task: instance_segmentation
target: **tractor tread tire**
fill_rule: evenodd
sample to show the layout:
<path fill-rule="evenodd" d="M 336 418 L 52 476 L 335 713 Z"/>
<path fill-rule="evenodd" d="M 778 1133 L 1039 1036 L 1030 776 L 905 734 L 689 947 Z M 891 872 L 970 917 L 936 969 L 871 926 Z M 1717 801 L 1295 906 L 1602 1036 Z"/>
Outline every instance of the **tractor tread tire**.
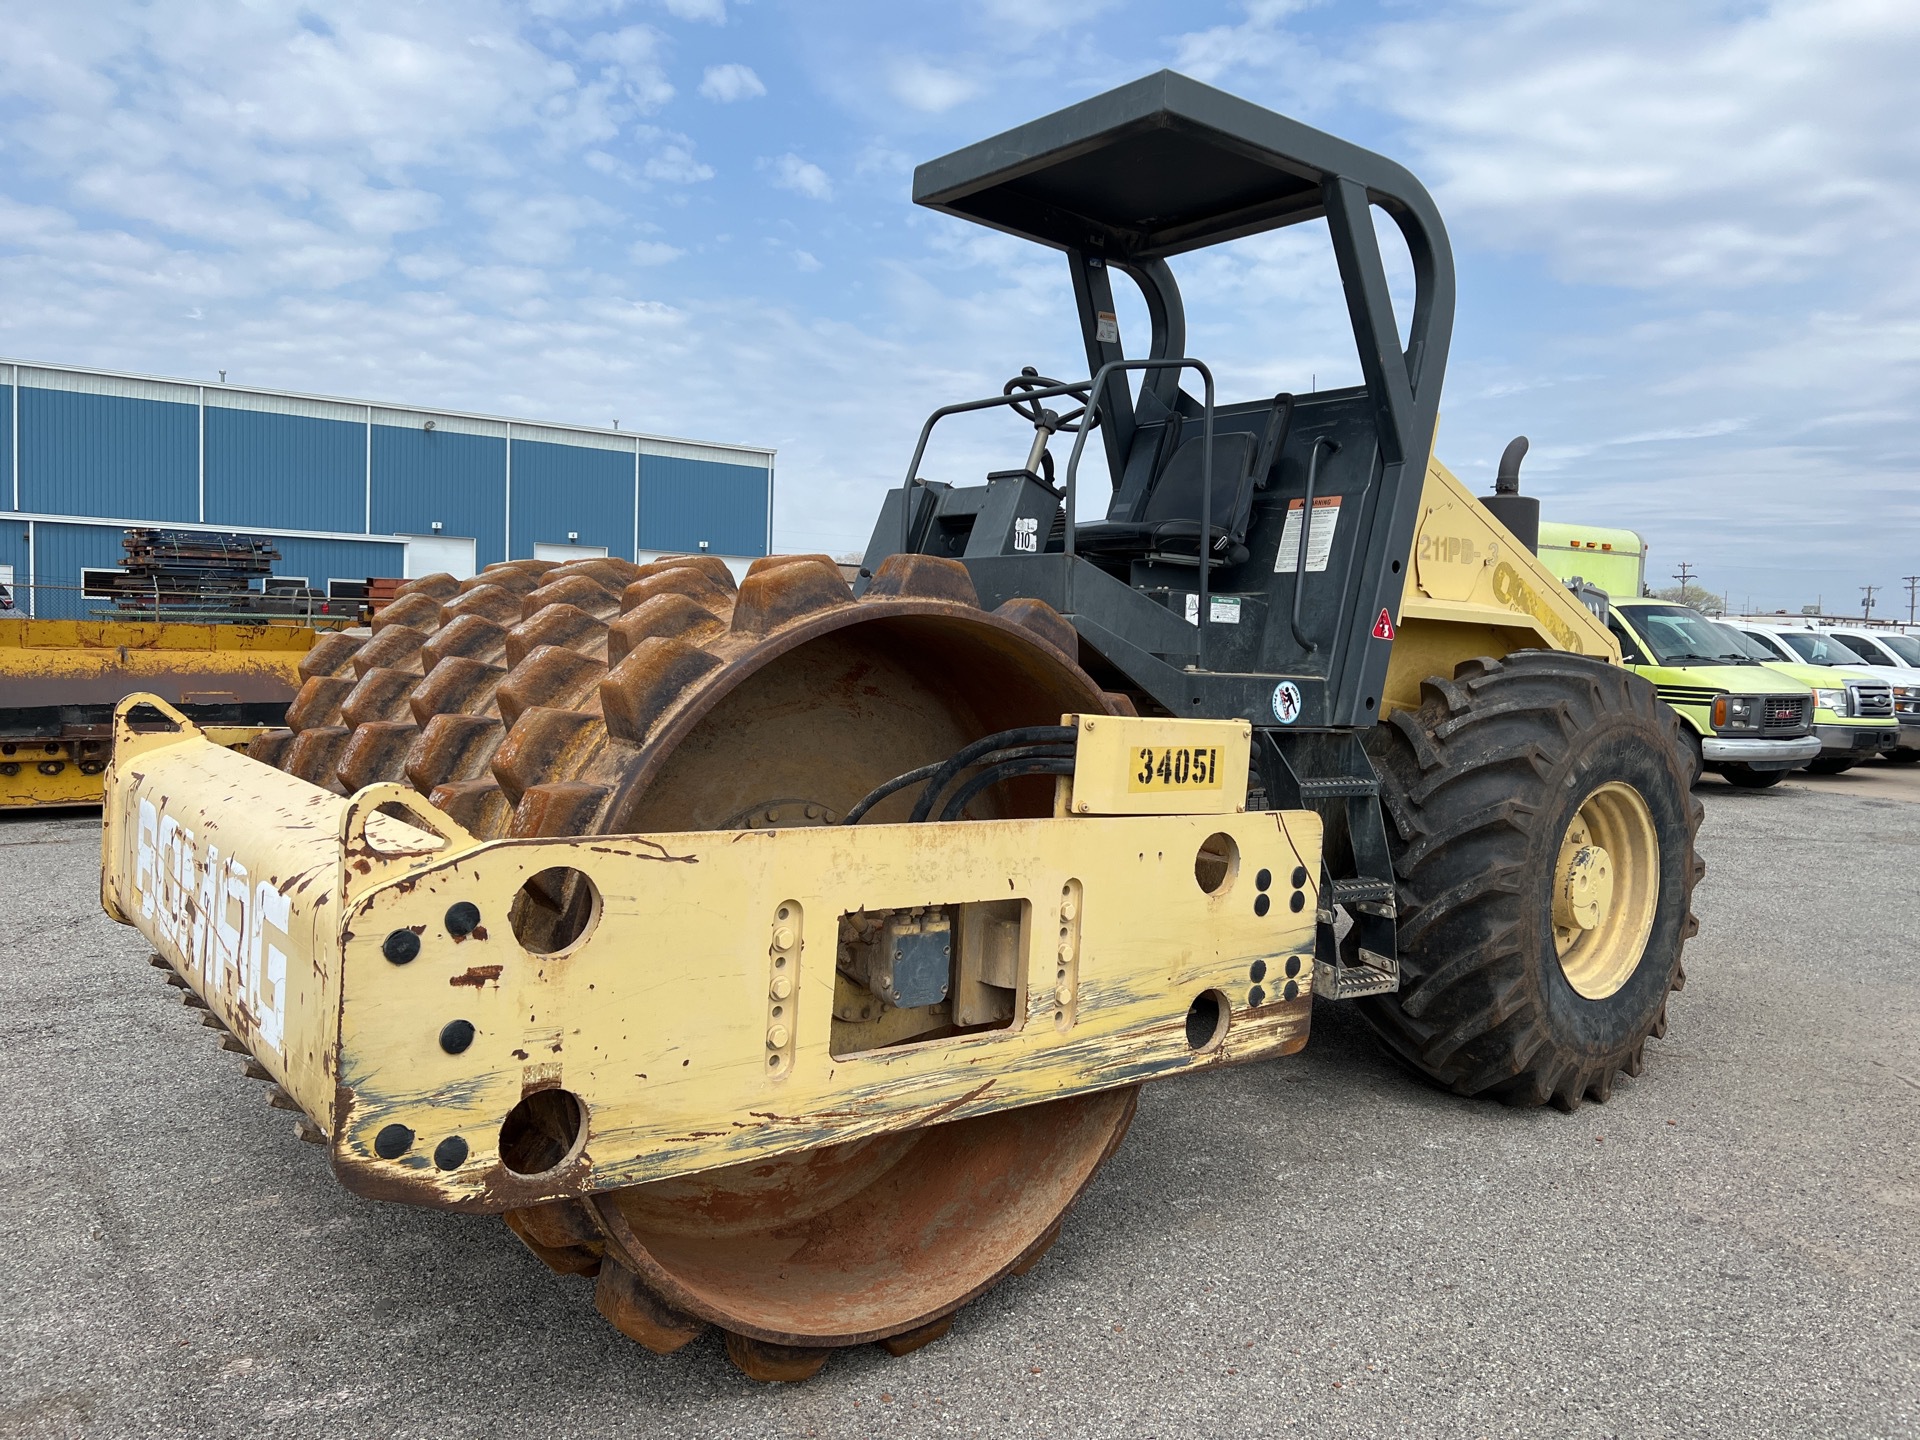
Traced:
<path fill-rule="evenodd" d="M 1395 1057 L 1458 1094 L 1491 1096 L 1513 1105 L 1553 1104 L 1565 1109 L 1609 1098 L 1617 1073 L 1639 1074 L 1646 1038 L 1664 1033 L 1667 995 L 1682 985 L 1681 945 L 1697 931 L 1690 895 L 1704 868 L 1694 848 L 1703 808 L 1690 792 L 1693 768 L 1681 721 L 1645 680 L 1617 666 L 1560 652 L 1529 651 L 1463 663 L 1453 676 L 1427 679 L 1418 710 L 1398 709 L 1365 737 L 1379 775 L 1399 893 L 1400 990 L 1358 1002 L 1363 1018 Z M 1550 919 L 1552 869 L 1568 820 L 1595 787 L 1621 778 L 1635 785 L 1649 805 L 1659 839 L 1661 888 L 1647 945 L 1631 977 L 1614 996 L 1594 1002 L 1575 993 L 1559 968 Z"/>

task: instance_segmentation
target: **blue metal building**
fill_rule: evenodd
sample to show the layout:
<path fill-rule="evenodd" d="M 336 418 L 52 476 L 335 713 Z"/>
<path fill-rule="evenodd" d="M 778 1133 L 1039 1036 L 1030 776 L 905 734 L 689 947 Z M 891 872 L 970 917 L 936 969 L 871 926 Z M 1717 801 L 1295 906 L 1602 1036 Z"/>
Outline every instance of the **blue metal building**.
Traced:
<path fill-rule="evenodd" d="M 123 529 L 138 526 L 269 535 L 283 555 L 275 573 L 324 591 L 330 583 L 448 571 L 463 576 L 500 559 L 611 554 L 642 561 L 666 552 L 707 551 L 743 565 L 770 546 L 774 451 L 767 448 L 680 440 L 641 434 L 85 369 L 0 362 L 0 573 L 25 609 L 43 617 L 87 615 L 101 602 L 85 597 L 85 571 L 118 567 Z"/>

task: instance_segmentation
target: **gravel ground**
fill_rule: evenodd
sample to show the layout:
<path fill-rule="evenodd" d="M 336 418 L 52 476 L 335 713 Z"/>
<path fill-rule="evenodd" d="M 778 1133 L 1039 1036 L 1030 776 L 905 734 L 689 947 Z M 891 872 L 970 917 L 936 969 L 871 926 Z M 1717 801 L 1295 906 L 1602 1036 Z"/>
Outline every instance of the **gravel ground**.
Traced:
<path fill-rule="evenodd" d="M 1920 988 L 1910 951 L 1920 925 L 1920 774 L 1880 767 L 1748 793 L 1708 780 L 1702 922 L 1668 1036 L 1605 1108 L 1517 1113 L 1436 1093 L 1390 1067 L 1351 1016 L 1323 1004 L 1303 1057 L 1150 1086 L 1126 1147 L 1097 1180 L 1045 1262 L 962 1312 L 948 1338 L 904 1359 L 854 1350 L 805 1386 L 762 1388 L 739 1379 L 711 1339 L 662 1361 L 625 1342 L 593 1312 L 588 1282 L 551 1276 L 500 1225 L 354 1199 L 148 968 L 140 938 L 99 913 L 94 816 L 0 819 L 0 1132 L 1 1436 L 927 1435 L 1920 1436 Z"/>

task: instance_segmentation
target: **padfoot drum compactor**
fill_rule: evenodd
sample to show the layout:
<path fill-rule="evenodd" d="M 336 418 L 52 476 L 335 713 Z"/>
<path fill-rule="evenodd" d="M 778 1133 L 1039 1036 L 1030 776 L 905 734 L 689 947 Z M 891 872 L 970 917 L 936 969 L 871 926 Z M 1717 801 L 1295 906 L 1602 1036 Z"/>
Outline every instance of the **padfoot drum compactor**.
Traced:
<path fill-rule="evenodd" d="M 818 555 L 759 560 L 738 586 L 717 560 L 522 562 L 412 583 L 363 636 L 316 645 L 288 727 L 236 756 L 187 727 L 119 739 L 105 830 L 106 907 L 149 937 L 167 976 L 362 1196 L 499 1215 L 555 1270 L 594 1277 L 599 1310 L 642 1345 L 666 1353 L 713 1327 L 749 1376 L 805 1377 L 837 1347 L 876 1341 L 899 1354 L 942 1334 L 959 1306 L 1042 1257 L 1075 1199 L 1122 1139 L 1143 1081 L 1299 1050 L 1315 999 L 1354 999 L 1395 1054 L 1454 1090 L 1525 1104 L 1603 1099 L 1662 1025 L 1690 919 L 1696 819 L 1672 716 L 1520 542 L 1429 457 L 1454 295 L 1442 223 L 1418 182 L 1383 159 L 1181 77 L 1157 74 L 921 168 L 916 199 L 1064 251 L 1086 340 L 1090 379 L 1059 385 L 1026 371 L 990 401 L 1024 417 L 1023 463 L 967 488 L 909 478 L 887 503 L 856 585 Z M 1204 364 L 1187 356 L 1169 255 L 1324 216 L 1351 311 L 1365 385 L 1216 406 Z M 1406 237 L 1417 289 L 1403 344 L 1375 239 L 1379 211 Z M 1070 524 L 1079 453 L 1094 441 L 1118 480 L 1105 521 Z M 1125 360 L 1109 284 L 1118 269 L 1143 291 L 1153 330 L 1143 357 Z M 1076 452 L 1056 475 L 1050 439 Z"/>

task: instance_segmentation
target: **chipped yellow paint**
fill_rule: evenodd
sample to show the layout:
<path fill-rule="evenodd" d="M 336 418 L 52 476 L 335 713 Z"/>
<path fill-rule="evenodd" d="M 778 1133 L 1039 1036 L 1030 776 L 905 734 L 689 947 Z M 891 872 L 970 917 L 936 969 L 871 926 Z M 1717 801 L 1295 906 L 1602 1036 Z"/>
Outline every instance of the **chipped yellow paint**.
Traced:
<path fill-rule="evenodd" d="M 307 1113 L 324 1127 L 331 1109 L 339 967 L 322 959 L 336 938 L 344 895 L 342 836 L 350 802 L 316 787 L 262 785 L 275 772 L 218 742 L 156 697 L 135 695 L 117 707 L 102 826 L 102 901 L 110 917 L 136 927 Z M 176 731 L 133 731 L 126 712 L 147 703 L 175 720 Z M 382 815 L 397 844 L 429 838 Z"/>
<path fill-rule="evenodd" d="M 1620 662 L 1619 646 L 1605 627 L 1436 459 L 1430 461 L 1420 505 L 1420 516 L 1403 592 L 1400 624 L 1390 662 L 1382 711 L 1418 707 L 1420 681 L 1434 674 L 1450 676 L 1460 661 L 1483 656 L 1496 658 L 1520 649 L 1552 649 Z"/>
<path fill-rule="evenodd" d="M 1296 867 L 1318 876 L 1321 822 L 1310 812 L 1096 817 L 477 842 L 404 787 L 378 786 L 346 799 L 213 746 L 183 723 L 176 734 L 123 737 L 109 783 L 104 885 L 108 911 L 143 931 L 327 1133 L 342 1181 L 366 1194 L 481 1211 L 600 1191 L 1140 1081 L 1204 1065 L 1290 1053 L 1306 1043 L 1317 896 L 1288 888 Z M 831 1051 L 839 915 L 992 901 L 1025 904 L 1011 1024 L 837 1057 Z M 515 940 L 509 905 L 529 877 L 556 866 L 585 874 L 596 896 L 587 930 L 557 955 L 532 955 Z M 557 1087 L 572 1093 L 588 1117 L 574 1150 L 540 1175 L 516 1176 L 500 1162 L 500 1126 L 525 1095 Z M 1187 1042 L 1188 1008 L 1209 990 L 1227 997 L 1225 1040 L 1197 1053 Z M 1227 850 L 1226 876 L 1209 894 L 1195 872 L 1200 849 Z M 408 1131 L 405 1153 L 382 1160 L 374 1141 L 390 1125 Z M 460 901 L 480 909 L 480 926 L 461 938 L 446 920 Z M 397 965 L 388 955 L 390 936 L 417 938 L 418 954 Z M 470 1045 L 442 1043 L 455 1021 L 473 1026 Z M 223 889 L 207 879 L 237 865 L 246 881 Z M 418 825 L 374 812 L 397 802 Z M 257 916 L 228 897 L 257 898 Z"/>

